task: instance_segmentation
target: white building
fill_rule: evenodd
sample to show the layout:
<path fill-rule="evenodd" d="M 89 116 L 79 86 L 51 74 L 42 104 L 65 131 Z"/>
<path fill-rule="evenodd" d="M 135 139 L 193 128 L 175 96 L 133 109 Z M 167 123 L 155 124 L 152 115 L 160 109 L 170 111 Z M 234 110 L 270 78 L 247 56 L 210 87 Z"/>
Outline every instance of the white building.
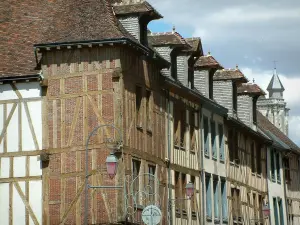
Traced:
<path fill-rule="evenodd" d="M 288 114 L 289 110 L 286 106 L 287 104 L 284 99 L 283 96 L 284 88 L 275 69 L 274 72 L 273 76 L 267 88 L 267 90 L 269 93 L 269 98 L 267 98 L 263 97 L 258 99 L 257 105 L 258 109 L 264 116 L 268 118 L 270 122 L 274 124 L 277 127 L 287 136 L 288 136 Z"/>

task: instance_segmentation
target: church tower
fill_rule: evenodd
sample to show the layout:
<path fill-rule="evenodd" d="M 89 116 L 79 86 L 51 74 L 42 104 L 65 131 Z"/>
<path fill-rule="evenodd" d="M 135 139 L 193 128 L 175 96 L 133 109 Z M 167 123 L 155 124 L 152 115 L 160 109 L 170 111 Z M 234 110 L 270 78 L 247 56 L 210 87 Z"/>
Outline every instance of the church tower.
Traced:
<path fill-rule="evenodd" d="M 284 101 L 283 94 L 284 90 L 285 90 L 281 82 L 277 73 L 276 67 L 275 66 L 273 75 L 271 80 L 267 88 L 267 90 L 269 93 L 269 98 L 262 97 L 258 99 L 257 106 L 259 111 L 265 116 L 278 128 L 286 135 L 288 136 L 288 114 L 289 110 L 286 106 L 286 102 Z"/>

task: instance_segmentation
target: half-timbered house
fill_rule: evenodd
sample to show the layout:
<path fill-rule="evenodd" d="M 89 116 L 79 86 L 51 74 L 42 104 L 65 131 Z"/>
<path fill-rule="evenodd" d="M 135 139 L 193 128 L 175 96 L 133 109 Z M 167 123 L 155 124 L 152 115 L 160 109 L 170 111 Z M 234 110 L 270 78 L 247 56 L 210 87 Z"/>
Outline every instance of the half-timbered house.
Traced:
<path fill-rule="evenodd" d="M 225 69 L 219 70 L 215 73 L 213 78 L 214 88 L 214 97 L 218 103 L 228 108 L 228 117 L 226 121 L 226 130 L 225 128 L 226 137 L 227 159 L 226 164 L 227 194 L 229 203 L 228 216 L 228 222 L 231 224 L 268 224 L 268 220 L 262 216 L 262 208 L 268 197 L 267 191 L 266 154 L 266 142 L 268 139 L 257 131 L 256 120 L 256 115 L 252 112 L 256 112 L 256 103 L 257 97 L 263 93 L 255 84 L 246 84 L 247 80 L 244 75 L 238 68 L 232 69 Z"/>

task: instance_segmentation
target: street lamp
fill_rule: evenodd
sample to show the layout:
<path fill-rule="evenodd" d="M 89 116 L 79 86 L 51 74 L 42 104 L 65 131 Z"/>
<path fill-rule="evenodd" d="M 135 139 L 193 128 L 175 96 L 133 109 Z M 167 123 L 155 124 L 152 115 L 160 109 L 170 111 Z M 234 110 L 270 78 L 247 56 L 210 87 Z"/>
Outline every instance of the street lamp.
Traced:
<path fill-rule="evenodd" d="M 192 195 L 193 197 L 194 191 L 194 184 L 192 182 L 188 182 L 190 183 L 187 183 L 185 188 L 186 190 L 186 192 L 188 199 L 191 199 Z"/>
<path fill-rule="evenodd" d="M 105 125 L 100 125 L 94 128 L 92 132 L 89 135 L 86 142 L 85 151 L 85 195 L 84 216 L 84 224 L 87 225 L 88 223 L 88 190 L 89 188 L 116 189 L 120 189 L 124 187 L 122 186 L 91 186 L 88 182 L 88 177 L 90 176 L 89 172 L 88 163 L 88 145 L 91 138 L 93 136 L 97 133 L 98 129 L 105 127 L 110 127 L 116 130 L 119 141 L 118 139 L 114 144 L 111 140 L 112 139 L 108 139 L 109 141 L 110 142 L 106 143 L 108 148 L 111 148 L 112 152 L 110 154 L 106 159 L 106 166 L 107 172 L 110 178 L 112 179 L 116 174 L 117 168 L 117 164 L 118 160 L 115 154 L 119 149 L 123 150 L 121 145 L 122 143 L 122 135 L 121 131 L 112 124 L 103 124 Z"/>
<path fill-rule="evenodd" d="M 187 183 L 185 187 L 187 198 L 182 198 L 170 199 L 169 202 L 169 206 L 171 209 L 172 204 L 172 200 L 173 202 L 178 201 L 190 200 L 194 193 L 194 184 L 192 182 L 188 182 L 190 183 Z"/>
<path fill-rule="evenodd" d="M 110 154 L 106 159 L 106 164 L 107 172 L 108 174 L 111 179 L 116 175 L 117 165 L 117 157 L 113 154 L 115 153 L 110 153 Z"/>

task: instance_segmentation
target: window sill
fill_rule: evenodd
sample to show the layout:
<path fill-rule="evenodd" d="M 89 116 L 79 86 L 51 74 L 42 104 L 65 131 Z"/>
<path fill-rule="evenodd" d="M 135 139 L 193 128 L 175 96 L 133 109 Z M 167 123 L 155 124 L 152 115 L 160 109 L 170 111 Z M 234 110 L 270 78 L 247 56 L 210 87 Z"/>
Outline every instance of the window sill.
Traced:
<path fill-rule="evenodd" d="M 215 224 L 220 224 L 220 219 L 219 218 L 215 218 L 214 221 Z"/>
<path fill-rule="evenodd" d="M 206 216 L 206 221 L 212 222 L 212 218 L 208 216 Z"/>
<path fill-rule="evenodd" d="M 228 224 L 228 219 L 227 218 L 223 218 L 222 221 L 223 224 Z"/>
<path fill-rule="evenodd" d="M 215 161 L 217 161 L 217 157 L 215 156 L 214 156 L 211 158 Z"/>
<path fill-rule="evenodd" d="M 147 129 L 146 131 L 148 135 L 152 136 L 152 130 L 151 129 Z"/>
<path fill-rule="evenodd" d="M 223 163 L 224 165 L 225 161 L 225 160 L 221 158 L 220 159 L 220 163 Z"/>
<path fill-rule="evenodd" d="M 205 158 L 209 158 L 208 159 L 210 158 L 208 154 L 205 154 Z"/>
<path fill-rule="evenodd" d="M 260 178 L 263 176 L 261 174 L 257 174 L 257 177 Z"/>
<path fill-rule="evenodd" d="M 139 131 L 143 131 L 143 127 L 141 125 L 137 125 L 136 127 Z"/>

